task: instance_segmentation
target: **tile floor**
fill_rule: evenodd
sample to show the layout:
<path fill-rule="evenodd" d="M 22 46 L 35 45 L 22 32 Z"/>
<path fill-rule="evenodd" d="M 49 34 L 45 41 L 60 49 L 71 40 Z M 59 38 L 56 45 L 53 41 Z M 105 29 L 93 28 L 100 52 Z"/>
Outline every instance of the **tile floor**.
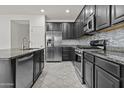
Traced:
<path fill-rule="evenodd" d="M 81 84 L 75 72 L 75 70 L 71 62 L 61 62 L 59 63 L 45 63 L 45 67 L 43 71 L 43 72 L 34 85 L 33 88 L 82 88 L 87 86 Z"/>

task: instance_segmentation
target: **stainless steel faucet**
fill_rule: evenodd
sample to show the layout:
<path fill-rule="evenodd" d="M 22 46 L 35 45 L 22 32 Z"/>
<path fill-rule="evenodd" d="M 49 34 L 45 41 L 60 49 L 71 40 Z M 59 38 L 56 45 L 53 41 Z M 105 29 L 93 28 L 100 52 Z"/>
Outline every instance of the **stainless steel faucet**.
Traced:
<path fill-rule="evenodd" d="M 29 47 L 29 45 L 30 41 L 25 37 L 24 36 L 22 43 L 22 49 L 28 49 Z"/>

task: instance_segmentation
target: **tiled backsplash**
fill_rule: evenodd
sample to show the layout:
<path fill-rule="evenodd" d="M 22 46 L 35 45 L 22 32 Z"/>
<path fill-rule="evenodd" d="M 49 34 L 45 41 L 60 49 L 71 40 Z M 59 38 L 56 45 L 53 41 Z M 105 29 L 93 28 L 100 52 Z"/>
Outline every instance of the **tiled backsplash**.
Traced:
<path fill-rule="evenodd" d="M 107 45 L 107 50 L 115 50 L 119 51 L 117 50 L 122 51 L 123 50 L 124 52 L 124 28 L 120 28 L 112 31 L 110 31 L 106 32 L 108 31 L 104 32 L 98 32 L 91 36 L 82 36 L 80 39 L 76 40 L 64 40 L 62 41 L 62 45 L 89 45 L 89 42 L 92 40 L 97 40 L 104 39 L 108 40 Z"/>
<path fill-rule="evenodd" d="M 107 47 L 118 47 L 123 48 L 124 46 L 124 28 L 120 28 L 113 31 L 103 32 L 101 32 L 97 33 L 91 36 L 86 36 L 79 39 L 80 43 L 81 43 L 84 44 L 82 43 L 89 44 L 90 41 L 93 40 L 105 39 L 108 40 L 107 45 Z"/>
<path fill-rule="evenodd" d="M 124 50 L 124 28 L 120 28 L 112 31 L 104 32 L 100 32 L 95 34 L 91 36 L 87 36 L 80 38 L 80 43 L 90 44 L 88 43 L 92 40 L 97 40 L 104 39 L 108 40 L 107 45 L 107 49 L 110 50 L 116 50 L 116 49 L 121 51 Z"/>

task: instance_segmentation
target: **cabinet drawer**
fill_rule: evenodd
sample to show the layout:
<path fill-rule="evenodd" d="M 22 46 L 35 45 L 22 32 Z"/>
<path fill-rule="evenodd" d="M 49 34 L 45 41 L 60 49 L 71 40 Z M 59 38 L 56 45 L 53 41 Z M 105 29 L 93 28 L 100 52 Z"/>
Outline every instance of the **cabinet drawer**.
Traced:
<path fill-rule="evenodd" d="M 62 56 L 62 61 L 71 61 L 69 56 Z"/>
<path fill-rule="evenodd" d="M 91 62 L 94 62 L 94 56 L 88 53 L 84 53 L 84 58 Z"/>
<path fill-rule="evenodd" d="M 105 70 L 118 77 L 120 77 L 120 66 L 109 61 L 96 57 L 95 58 L 95 64 L 99 66 Z"/>

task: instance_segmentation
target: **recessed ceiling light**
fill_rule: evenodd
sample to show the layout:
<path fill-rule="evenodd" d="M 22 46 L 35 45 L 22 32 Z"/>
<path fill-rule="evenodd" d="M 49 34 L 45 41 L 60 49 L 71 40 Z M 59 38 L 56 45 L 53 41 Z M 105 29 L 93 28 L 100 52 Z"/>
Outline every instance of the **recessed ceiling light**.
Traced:
<path fill-rule="evenodd" d="M 40 10 L 42 13 L 46 11 L 43 9 Z"/>
<path fill-rule="evenodd" d="M 71 11 L 68 9 L 64 12 L 69 13 Z"/>

